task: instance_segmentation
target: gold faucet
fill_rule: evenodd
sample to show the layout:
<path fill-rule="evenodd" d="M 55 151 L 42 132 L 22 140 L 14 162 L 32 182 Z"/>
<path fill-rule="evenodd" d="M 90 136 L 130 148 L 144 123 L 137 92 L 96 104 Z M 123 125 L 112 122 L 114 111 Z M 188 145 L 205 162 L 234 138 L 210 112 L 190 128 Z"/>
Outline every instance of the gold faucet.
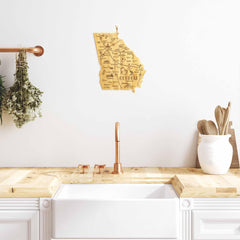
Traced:
<path fill-rule="evenodd" d="M 115 158 L 114 169 L 113 174 L 121 174 L 123 173 L 122 166 L 120 162 L 120 124 L 121 123 L 117 122 L 115 124 Z"/>

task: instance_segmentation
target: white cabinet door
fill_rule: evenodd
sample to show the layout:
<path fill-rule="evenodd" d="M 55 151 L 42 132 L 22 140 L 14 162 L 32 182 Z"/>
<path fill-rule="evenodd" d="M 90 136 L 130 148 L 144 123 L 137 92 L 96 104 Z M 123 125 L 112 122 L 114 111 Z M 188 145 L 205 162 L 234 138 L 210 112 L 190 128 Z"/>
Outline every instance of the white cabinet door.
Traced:
<path fill-rule="evenodd" d="M 39 240 L 39 211 L 33 210 L 1 210 L 0 213 L 0 239 L 3 240 Z"/>
<path fill-rule="evenodd" d="M 75 237 L 74 239 L 66 238 L 62 239 L 64 238 L 59 239 L 58 237 L 58 239 L 54 238 L 51 238 L 51 240 L 90 240 L 85 238 L 78 239 L 80 238 L 77 239 Z M 117 238 L 113 239 L 109 238 L 107 239 L 90 239 L 93 240 L 141 240 L 139 239 L 133 239 L 131 238 L 132 239 L 127 238 L 129 239 L 124 238 L 126 239 L 115 239 Z M 166 238 L 168 239 L 164 238 L 158 238 L 160 239 L 154 238 L 150 238 L 152 239 L 143 239 L 146 240 L 179 240 L 175 238 L 174 239 L 172 238 Z"/>
<path fill-rule="evenodd" d="M 240 210 L 192 210 L 192 219 L 193 223 L 192 228 L 193 240 L 203 240 L 207 239 L 208 240 L 212 239 L 216 240 L 225 239 L 225 240 L 240 239 Z"/>

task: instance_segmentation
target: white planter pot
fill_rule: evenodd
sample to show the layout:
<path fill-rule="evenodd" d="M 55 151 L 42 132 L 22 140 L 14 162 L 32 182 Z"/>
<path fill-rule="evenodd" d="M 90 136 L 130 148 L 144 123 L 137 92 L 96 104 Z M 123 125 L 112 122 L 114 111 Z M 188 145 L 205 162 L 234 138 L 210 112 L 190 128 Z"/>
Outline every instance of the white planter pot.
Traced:
<path fill-rule="evenodd" d="M 212 174 L 225 174 L 229 170 L 232 160 L 233 151 L 232 146 L 229 141 L 229 139 L 231 135 L 201 135 L 201 139 L 200 143 L 198 147 L 198 157 L 200 165 L 202 169 L 205 173 Z"/>

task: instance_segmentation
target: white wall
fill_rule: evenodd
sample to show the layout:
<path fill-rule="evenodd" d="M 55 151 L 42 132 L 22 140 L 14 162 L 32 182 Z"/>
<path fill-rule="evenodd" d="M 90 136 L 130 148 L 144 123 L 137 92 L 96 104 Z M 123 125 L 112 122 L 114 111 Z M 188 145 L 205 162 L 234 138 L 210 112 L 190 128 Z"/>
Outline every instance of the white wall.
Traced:
<path fill-rule="evenodd" d="M 38 58 L 30 54 L 28 55 L 30 80 L 44 92 L 43 117 L 18 129 L 13 124 L 9 116 L 4 115 L 4 124 L 0 128 L 0 166 L 75 166 L 79 163 L 92 164 L 99 163 L 114 164 L 114 121 L 121 121 L 121 158 L 124 166 L 195 166 L 196 148 L 196 122 L 203 118 L 212 119 L 215 106 L 220 104 L 226 107 L 228 100 L 232 100 L 232 117 L 235 127 L 240 128 L 240 1 L 236 0 L 120 0 L 43 0 L 39 1 L 27 0 L 0 1 L 0 47 L 28 47 L 40 44 L 45 48 L 45 55 Z M 102 91 L 99 82 L 99 66 L 92 32 L 115 32 L 115 24 L 119 25 L 120 36 L 140 59 L 147 71 L 141 89 L 136 88 L 135 94 L 130 91 Z M 8 87 L 12 84 L 15 70 L 15 54 L 0 54 L 2 62 L 0 73 L 6 76 L 5 80 Z"/>

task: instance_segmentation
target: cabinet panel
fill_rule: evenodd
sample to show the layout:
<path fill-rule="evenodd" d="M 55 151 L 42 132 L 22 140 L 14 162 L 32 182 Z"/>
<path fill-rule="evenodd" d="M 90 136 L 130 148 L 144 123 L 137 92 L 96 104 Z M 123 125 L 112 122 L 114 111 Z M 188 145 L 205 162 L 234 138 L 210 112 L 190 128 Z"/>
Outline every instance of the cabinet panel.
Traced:
<path fill-rule="evenodd" d="M 40 240 L 51 240 L 51 199 L 49 198 L 45 198 L 40 199 Z"/>
<path fill-rule="evenodd" d="M 61 239 L 58 238 L 58 239 L 55 238 L 52 238 L 51 240 L 96 240 L 96 239 L 86 239 L 86 238 L 85 239 L 84 238 L 81 238 L 81 239 L 78 238 L 78 239 L 74 238 L 74 239 L 67 238 L 67 239 L 65 238 L 63 239 L 62 237 Z M 166 238 L 162 238 L 161 239 L 159 238 L 159 239 L 154 239 L 154 240 L 179 240 L 175 238 L 167 238 L 167 239 Z M 110 239 L 109 237 L 108 239 L 99 239 L 99 240 L 116 240 L 116 238 L 115 239 Z M 117 239 L 117 240 L 133 240 L 133 239 Z M 153 239 L 144 239 L 144 240 L 153 240 Z M 134 240 L 140 240 L 136 238 L 136 239 L 134 239 Z"/>
<path fill-rule="evenodd" d="M 39 211 L 30 211 L 26 210 L 24 211 L 18 210 L 20 211 L 14 210 L 1 210 L 0 213 L 0 239 L 13 240 L 39 240 Z"/>
<path fill-rule="evenodd" d="M 193 225 L 192 230 L 193 240 L 218 239 L 216 240 L 224 239 L 228 240 L 233 239 L 240 239 L 240 210 L 235 210 L 237 211 L 231 210 L 232 211 L 226 210 L 192 210 L 192 217 Z"/>

